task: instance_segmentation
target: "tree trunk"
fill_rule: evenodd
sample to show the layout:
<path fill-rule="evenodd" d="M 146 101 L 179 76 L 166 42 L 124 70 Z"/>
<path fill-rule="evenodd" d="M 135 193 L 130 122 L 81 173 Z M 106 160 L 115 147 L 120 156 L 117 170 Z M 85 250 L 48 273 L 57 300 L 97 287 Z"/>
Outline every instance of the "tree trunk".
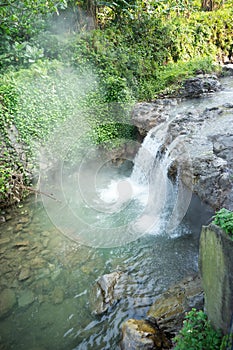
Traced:
<path fill-rule="evenodd" d="M 87 0 L 86 8 L 88 19 L 88 29 L 93 29 L 97 28 L 97 8 L 96 1 L 94 0 Z"/>
<path fill-rule="evenodd" d="M 202 0 L 202 10 L 208 11 L 212 11 L 214 7 L 214 0 Z"/>

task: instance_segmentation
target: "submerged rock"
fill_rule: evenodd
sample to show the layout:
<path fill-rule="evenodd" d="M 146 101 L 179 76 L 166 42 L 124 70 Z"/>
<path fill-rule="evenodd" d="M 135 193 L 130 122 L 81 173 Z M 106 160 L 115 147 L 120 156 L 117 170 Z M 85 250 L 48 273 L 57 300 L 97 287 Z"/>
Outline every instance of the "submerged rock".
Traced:
<path fill-rule="evenodd" d="M 20 293 L 18 300 L 18 303 L 19 307 L 25 307 L 33 303 L 34 301 L 34 295 L 32 291 L 30 290 L 25 290 L 21 292 Z"/>
<path fill-rule="evenodd" d="M 122 325 L 123 338 L 121 342 L 121 350 L 144 350 L 169 349 L 172 347 L 170 342 L 163 332 L 156 328 L 147 321 L 143 320 L 129 319 Z"/>
<path fill-rule="evenodd" d="M 0 222 L 3 222 L 1 223 L 6 222 L 6 217 L 2 215 L 0 215 Z"/>
<path fill-rule="evenodd" d="M 122 296 L 121 292 L 117 285 L 122 274 L 121 272 L 113 272 L 113 273 L 102 275 L 96 282 L 93 289 L 93 310 L 94 314 L 99 315 L 107 311 L 109 307 L 111 307 L 115 302 L 119 300 Z"/>
<path fill-rule="evenodd" d="M 16 297 L 14 291 L 11 289 L 4 289 L 0 294 L 0 318 L 4 317 L 5 316 L 9 313 L 16 303 Z"/>
<path fill-rule="evenodd" d="M 56 286 L 53 291 L 52 294 L 52 300 L 54 304 L 59 304 L 63 302 L 64 298 L 64 293 L 63 289 L 57 286 Z"/>
<path fill-rule="evenodd" d="M 26 267 L 24 268 L 22 268 L 21 272 L 20 270 L 19 278 L 18 276 L 19 281 L 23 281 L 29 278 L 31 274 L 30 269 L 31 268 Z"/>
<path fill-rule="evenodd" d="M 185 314 L 187 312 L 194 308 L 198 310 L 203 309 L 204 301 L 203 289 L 202 289 L 200 277 L 196 275 L 197 276 L 192 276 L 185 279 L 178 284 L 173 287 L 169 289 L 159 297 L 151 307 L 148 312 L 147 317 L 150 322 L 156 325 L 170 337 L 175 335 L 182 327 Z"/>

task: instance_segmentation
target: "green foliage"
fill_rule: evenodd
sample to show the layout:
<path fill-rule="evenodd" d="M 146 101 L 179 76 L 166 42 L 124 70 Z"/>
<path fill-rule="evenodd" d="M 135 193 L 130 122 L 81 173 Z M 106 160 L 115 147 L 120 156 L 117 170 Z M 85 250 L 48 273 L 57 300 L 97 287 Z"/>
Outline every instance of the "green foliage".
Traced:
<path fill-rule="evenodd" d="M 186 316 L 183 325 L 183 327 L 179 333 L 175 338 L 175 350 L 204 350 L 202 349 L 209 350 L 219 350 L 221 343 L 221 333 L 214 330 L 207 319 L 206 314 L 202 311 L 197 311 L 196 309 L 192 309 Z"/>
<path fill-rule="evenodd" d="M 232 10 L 227 1 L 221 9 L 213 12 L 200 11 L 202 1 L 170 0 L 129 1 L 119 0 L 112 2 L 108 1 L 44 0 L 9 0 L 0 5 L 0 32 L 1 38 L 0 61 L 0 69 L 3 73 L 0 79 L 0 125 L 2 133 L 1 140 L 4 146 L 1 156 L 0 192 L 6 193 L 13 174 L 20 174 L 26 179 L 25 165 L 35 161 L 37 147 L 50 140 L 52 149 L 59 157 L 68 159 L 74 163 L 81 151 L 79 146 L 81 136 L 77 129 L 85 131 L 85 143 L 97 144 L 107 148 L 118 146 L 124 138 L 129 139 L 135 137 L 135 130 L 130 124 L 130 108 L 136 100 L 153 100 L 158 94 L 175 90 L 184 78 L 194 75 L 197 71 L 208 72 L 213 70 L 213 62 L 217 54 L 232 55 L 232 35 L 233 29 Z M 61 143 L 60 136 L 52 138 L 55 129 L 62 125 L 64 136 Z M 24 160 L 20 158 L 18 148 L 13 146 L 23 144 Z M 79 141 L 70 146 L 69 133 Z M 99 29 L 89 30 L 99 25 Z"/>
<path fill-rule="evenodd" d="M 232 241 L 233 239 L 233 212 L 224 208 L 223 208 L 216 212 L 216 213 L 214 217 L 213 224 L 217 225 L 218 226 L 231 237 Z"/>
<path fill-rule="evenodd" d="M 233 25 L 229 18 L 233 16 L 233 11 L 226 8 L 213 12 L 195 12 L 187 19 L 179 17 L 173 19 L 171 25 L 171 35 L 172 39 L 171 52 L 172 56 L 175 61 L 180 59 L 185 60 L 195 56 L 205 55 L 207 56 L 212 55 L 216 56 L 220 51 L 226 55 L 230 55 L 232 51 L 232 37 Z"/>
<path fill-rule="evenodd" d="M 223 336 L 220 348 L 220 350 L 227 350 L 231 348 L 232 350 L 233 342 L 233 333 L 229 334 L 228 334 L 224 336 Z"/>
<path fill-rule="evenodd" d="M 102 124 L 96 125 L 92 130 L 90 134 L 90 137 L 93 143 L 102 147 L 109 149 L 115 148 L 121 145 L 123 142 L 128 141 L 134 139 L 136 132 L 135 127 L 129 124 L 114 123 L 110 122 L 112 123 Z"/>
<path fill-rule="evenodd" d="M 1 77 L 0 82 L 1 101 L 0 106 L 0 125 L 2 132 L 2 150 L 0 168 L 0 191 L 1 195 L 0 202 L 4 200 L 11 203 L 11 199 L 16 198 L 13 192 L 12 176 L 21 174 L 25 180 L 29 174 L 28 165 L 37 163 L 38 151 L 43 144 L 47 143 L 54 157 L 67 162 L 71 165 L 75 165 L 82 154 L 83 145 L 93 144 L 111 148 L 120 144 L 124 138 L 133 138 L 134 129 L 128 125 L 130 96 L 124 79 L 112 77 L 106 77 L 99 89 L 95 76 L 86 69 L 84 76 L 76 70 L 64 65 L 54 59 L 52 62 L 46 61 L 31 65 L 30 69 L 22 69 L 17 72 L 8 73 Z M 23 154 L 21 151 L 23 146 Z"/>
<path fill-rule="evenodd" d="M 31 38 L 37 35 L 42 31 L 45 30 L 49 19 L 55 14 L 59 14 L 59 10 L 64 9 L 67 4 L 66 0 L 38 0 L 34 1 L 26 0 L 11 0 L 5 1 L 0 5 L 0 35 L 1 39 L 0 56 L 0 70 L 12 64 L 13 66 L 33 62 L 43 56 L 43 48 L 38 46 L 38 44 L 30 41 Z"/>

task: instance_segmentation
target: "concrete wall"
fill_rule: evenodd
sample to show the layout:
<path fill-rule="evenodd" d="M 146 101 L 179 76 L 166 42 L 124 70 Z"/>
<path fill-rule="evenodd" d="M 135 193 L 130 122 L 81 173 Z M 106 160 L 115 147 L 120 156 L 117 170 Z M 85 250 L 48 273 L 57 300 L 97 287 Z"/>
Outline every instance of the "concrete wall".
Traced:
<path fill-rule="evenodd" d="M 200 240 L 199 265 L 205 297 L 205 310 L 211 322 L 216 329 L 221 329 L 225 334 L 228 333 L 229 328 L 233 311 L 233 242 L 217 225 L 210 224 L 211 225 L 202 228 Z"/>

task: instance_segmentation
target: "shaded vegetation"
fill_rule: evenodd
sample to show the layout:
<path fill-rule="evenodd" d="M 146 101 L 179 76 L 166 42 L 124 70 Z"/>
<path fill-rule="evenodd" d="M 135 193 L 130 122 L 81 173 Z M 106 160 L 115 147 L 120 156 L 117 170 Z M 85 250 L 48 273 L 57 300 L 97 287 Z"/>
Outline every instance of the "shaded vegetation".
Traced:
<path fill-rule="evenodd" d="M 224 208 L 223 208 L 216 212 L 216 213 L 214 216 L 213 224 L 217 225 L 218 226 L 233 240 L 233 212 Z"/>
<path fill-rule="evenodd" d="M 219 350 L 222 342 L 222 337 L 221 332 L 216 332 L 208 320 L 206 314 L 202 311 L 197 311 L 196 309 L 192 309 L 185 317 L 185 319 L 183 323 L 183 327 L 175 338 L 175 350 L 204 350 L 202 349 L 211 350 Z"/>

